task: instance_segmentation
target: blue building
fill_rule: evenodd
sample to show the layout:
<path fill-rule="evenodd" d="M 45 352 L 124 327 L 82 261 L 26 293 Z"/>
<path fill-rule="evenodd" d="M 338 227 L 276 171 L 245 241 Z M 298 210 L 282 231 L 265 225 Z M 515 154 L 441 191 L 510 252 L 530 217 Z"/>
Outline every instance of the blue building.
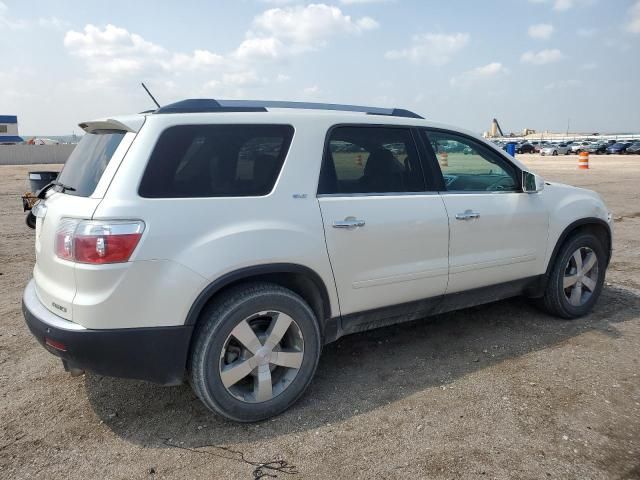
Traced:
<path fill-rule="evenodd" d="M 18 134 L 18 127 L 17 116 L 13 115 L 0 115 L 0 145 L 5 144 L 12 144 L 21 143 L 24 141 Z"/>

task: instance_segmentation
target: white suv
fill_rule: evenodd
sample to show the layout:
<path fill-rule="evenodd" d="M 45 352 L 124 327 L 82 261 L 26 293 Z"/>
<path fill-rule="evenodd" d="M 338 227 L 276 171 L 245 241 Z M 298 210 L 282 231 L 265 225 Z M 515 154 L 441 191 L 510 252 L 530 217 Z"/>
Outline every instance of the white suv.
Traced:
<path fill-rule="evenodd" d="M 588 314 L 600 294 L 611 252 L 611 218 L 601 198 L 592 191 L 544 181 L 512 157 L 474 135 L 427 121 L 405 110 L 302 103 L 186 100 L 144 114 L 109 118 L 80 124 L 86 133 L 55 183 L 39 194 L 43 199 L 36 207 L 36 264 L 23 298 L 23 312 L 33 335 L 71 371 L 144 379 L 173 386 L 187 378 L 207 408 L 236 421 L 256 421 L 282 412 L 300 397 L 312 379 L 323 345 L 348 334 L 518 295 L 533 298 L 549 312 L 565 319 Z"/>

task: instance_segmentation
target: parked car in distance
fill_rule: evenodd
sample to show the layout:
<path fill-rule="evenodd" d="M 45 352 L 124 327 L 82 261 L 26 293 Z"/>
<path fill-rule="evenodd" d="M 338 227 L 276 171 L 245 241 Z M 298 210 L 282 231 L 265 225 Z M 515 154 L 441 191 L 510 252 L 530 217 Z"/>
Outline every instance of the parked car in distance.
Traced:
<path fill-rule="evenodd" d="M 584 147 L 583 151 L 585 151 L 591 154 L 605 154 L 608 147 L 607 143 L 600 142 L 602 143 L 593 143 L 586 147 Z"/>
<path fill-rule="evenodd" d="M 624 154 L 629 146 L 631 146 L 631 143 L 627 142 L 618 142 L 606 148 L 606 153 L 609 154 Z"/>
<path fill-rule="evenodd" d="M 520 154 L 531 153 L 535 153 L 535 148 L 532 144 L 528 143 L 522 143 L 524 144 L 519 144 L 516 149 L 516 153 Z"/>
<path fill-rule="evenodd" d="M 637 143 L 634 143 L 628 147 L 627 146 L 626 153 L 629 154 L 640 154 L 640 142 L 635 142 Z"/>
<path fill-rule="evenodd" d="M 535 153 L 539 153 L 542 145 L 540 141 L 531 141 L 533 142 L 529 142 L 534 148 Z"/>
<path fill-rule="evenodd" d="M 585 141 L 581 141 L 575 143 L 570 146 L 570 149 L 571 153 L 579 153 L 582 151 L 591 144 L 591 142 Z"/>
<path fill-rule="evenodd" d="M 34 337 L 74 375 L 85 371 L 175 385 L 187 380 L 205 406 L 228 419 L 243 422 L 260 421 L 283 412 L 299 399 L 313 379 L 323 346 L 345 335 L 516 296 L 530 297 L 550 315 L 570 320 L 590 313 L 600 296 L 611 254 L 612 216 L 597 192 L 543 180 L 516 159 L 470 132 L 433 123 L 407 110 L 289 102 L 196 99 L 178 102 L 141 114 L 109 117 L 79 124 L 85 133 L 56 180 L 40 191 L 41 201 L 35 205 L 35 267 L 23 295 L 23 315 Z M 348 385 L 340 384 L 341 394 L 349 396 Z"/>
<path fill-rule="evenodd" d="M 571 150 L 569 146 L 563 143 L 558 144 L 554 144 L 543 146 L 540 151 L 541 156 L 549 155 L 556 156 L 560 154 L 563 155 L 568 155 Z"/>

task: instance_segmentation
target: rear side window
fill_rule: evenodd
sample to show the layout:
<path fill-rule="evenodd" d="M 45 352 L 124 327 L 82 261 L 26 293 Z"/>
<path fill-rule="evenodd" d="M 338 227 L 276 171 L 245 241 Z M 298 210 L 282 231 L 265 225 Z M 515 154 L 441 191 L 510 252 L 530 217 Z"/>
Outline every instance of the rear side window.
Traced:
<path fill-rule="evenodd" d="M 162 133 L 151 155 L 140 185 L 139 195 L 149 198 L 164 198 L 262 196 L 267 195 L 274 187 L 290 145 L 294 129 L 287 125 L 181 125 L 168 128 Z"/>
<path fill-rule="evenodd" d="M 57 180 L 62 184 L 70 188 L 65 190 L 65 194 L 87 197 L 93 193 L 104 171 L 124 136 L 126 132 L 118 131 L 104 130 L 85 134 L 67 160 Z"/>
<path fill-rule="evenodd" d="M 425 191 L 425 182 L 417 152 L 410 129 L 405 128 L 344 126 L 332 129 L 325 152 L 318 190 L 318 194 L 391 193 L 416 192 Z"/>

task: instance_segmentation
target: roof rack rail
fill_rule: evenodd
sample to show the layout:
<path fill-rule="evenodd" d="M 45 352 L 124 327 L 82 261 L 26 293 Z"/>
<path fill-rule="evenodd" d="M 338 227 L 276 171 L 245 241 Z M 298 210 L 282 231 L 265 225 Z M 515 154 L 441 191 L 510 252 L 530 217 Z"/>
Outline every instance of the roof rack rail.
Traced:
<path fill-rule="evenodd" d="M 161 107 L 154 112 L 157 114 L 180 113 L 232 112 L 266 112 L 268 108 L 280 108 L 326 110 L 352 112 L 359 112 L 371 115 L 380 115 L 423 119 L 423 117 L 406 109 L 373 107 L 337 104 L 287 101 L 255 100 L 225 100 L 203 99 L 188 99 Z"/>

